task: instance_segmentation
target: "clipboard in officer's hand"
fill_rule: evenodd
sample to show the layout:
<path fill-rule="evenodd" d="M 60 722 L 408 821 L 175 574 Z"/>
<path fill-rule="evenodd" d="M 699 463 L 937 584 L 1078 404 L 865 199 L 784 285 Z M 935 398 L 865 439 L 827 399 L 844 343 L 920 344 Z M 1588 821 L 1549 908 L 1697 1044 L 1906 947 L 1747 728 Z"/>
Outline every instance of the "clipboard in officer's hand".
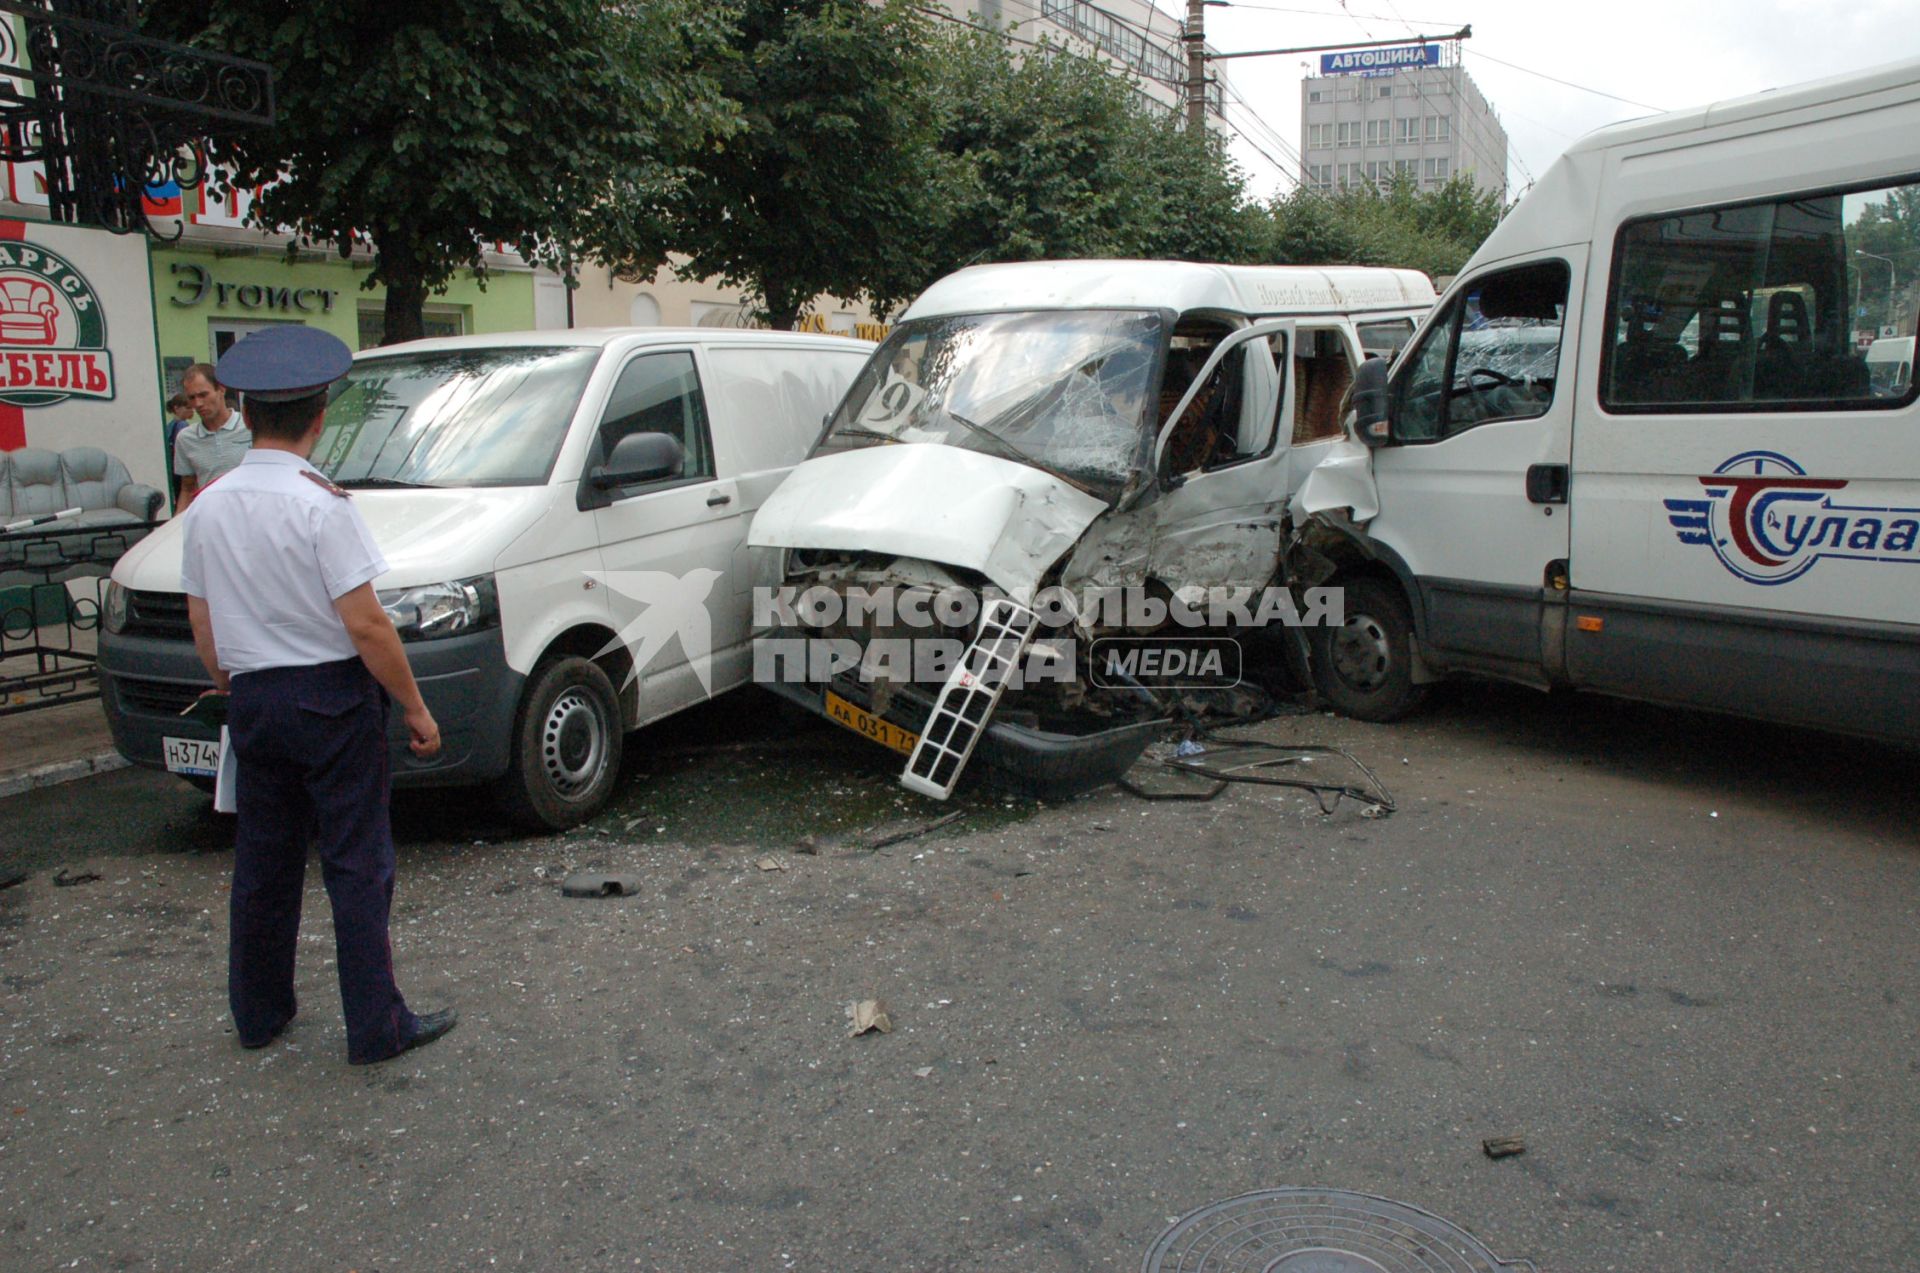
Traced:
<path fill-rule="evenodd" d="M 188 719 L 211 730 L 218 730 L 227 723 L 230 694 L 223 692 L 211 691 L 200 696 L 178 714 L 183 718 Z"/>
<path fill-rule="evenodd" d="M 223 723 L 220 727 L 220 758 L 216 775 L 216 784 L 214 796 L 214 808 L 216 812 L 230 814 L 237 813 L 237 758 L 234 752 L 228 728 Z"/>

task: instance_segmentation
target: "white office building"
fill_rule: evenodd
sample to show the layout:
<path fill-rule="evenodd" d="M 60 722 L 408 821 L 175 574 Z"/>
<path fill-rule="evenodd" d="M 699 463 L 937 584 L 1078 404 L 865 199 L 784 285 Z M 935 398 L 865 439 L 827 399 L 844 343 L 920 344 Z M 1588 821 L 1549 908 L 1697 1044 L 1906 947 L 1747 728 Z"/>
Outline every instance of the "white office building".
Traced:
<path fill-rule="evenodd" d="M 1079 53 L 1096 55 L 1135 79 L 1142 94 L 1174 111 L 1185 110 L 1187 61 L 1183 21 L 1145 0 L 939 0 L 939 7 L 965 21 L 1001 29 L 1016 40 L 1046 41 Z M 1224 74 L 1220 63 L 1208 63 L 1209 123 L 1221 129 Z"/>
<path fill-rule="evenodd" d="M 1406 174 L 1426 190 L 1438 187 L 1457 174 L 1471 175 L 1477 188 L 1506 197 L 1508 137 L 1492 107 L 1458 61 L 1457 45 L 1426 46 L 1441 64 L 1389 68 L 1372 65 L 1352 53 L 1323 59 L 1323 66 L 1349 66 L 1355 69 L 1305 79 L 1302 84 L 1302 132 L 1300 144 L 1307 184 L 1322 190 L 1389 184 L 1396 174 Z"/>

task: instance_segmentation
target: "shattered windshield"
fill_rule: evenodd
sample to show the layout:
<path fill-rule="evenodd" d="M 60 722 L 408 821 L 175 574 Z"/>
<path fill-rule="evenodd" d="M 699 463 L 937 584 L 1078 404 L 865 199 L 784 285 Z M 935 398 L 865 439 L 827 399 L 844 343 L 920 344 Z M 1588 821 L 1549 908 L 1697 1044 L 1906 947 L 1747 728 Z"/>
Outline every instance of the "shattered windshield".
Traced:
<path fill-rule="evenodd" d="M 587 381 L 601 353 L 597 348 L 477 348 L 357 360 L 327 409 L 325 428 L 311 461 L 343 487 L 466 487 L 544 484 L 547 479 Z"/>
<path fill-rule="evenodd" d="M 902 442 L 935 443 L 1002 456 L 1044 470 L 1111 502 L 1145 466 L 1153 437 L 1150 394 L 1167 328 L 1166 315 L 1135 311 L 1064 310 L 948 316 L 909 321 L 898 326 L 855 382 L 817 449 L 821 453 Z"/>

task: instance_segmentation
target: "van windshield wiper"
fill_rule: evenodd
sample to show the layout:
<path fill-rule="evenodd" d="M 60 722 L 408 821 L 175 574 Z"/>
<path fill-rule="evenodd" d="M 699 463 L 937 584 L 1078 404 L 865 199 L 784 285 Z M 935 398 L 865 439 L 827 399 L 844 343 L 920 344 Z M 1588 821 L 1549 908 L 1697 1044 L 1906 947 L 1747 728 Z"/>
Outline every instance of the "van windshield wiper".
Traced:
<path fill-rule="evenodd" d="M 896 443 L 901 440 L 898 436 L 881 431 L 855 425 L 848 425 L 833 429 L 829 435 L 829 440 L 840 438 L 870 438 Z"/>
<path fill-rule="evenodd" d="M 376 477 L 362 477 L 364 478 L 336 480 L 336 484 L 344 489 L 442 489 L 435 484 L 412 482 L 392 478 Z"/>
<path fill-rule="evenodd" d="M 1086 483 L 1044 463 L 1028 452 L 1005 439 L 988 427 L 970 420 L 942 406 L 942 413 L 972 432 L 995 444 L 1005 457 L 1045 473 L 1087 494 L 1100 498 Z"/>

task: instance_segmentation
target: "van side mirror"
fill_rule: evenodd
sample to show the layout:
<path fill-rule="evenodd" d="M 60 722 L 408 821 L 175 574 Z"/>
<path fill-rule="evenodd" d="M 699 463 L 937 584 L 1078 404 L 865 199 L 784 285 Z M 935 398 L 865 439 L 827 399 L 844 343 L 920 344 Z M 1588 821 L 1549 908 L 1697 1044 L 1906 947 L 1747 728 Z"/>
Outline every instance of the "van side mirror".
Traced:
<path fill-rule="evenodd" d="M 623 437 L 614 447 L 606 463 L 593 469 L 589 475 L 591 484 L 597 490 L 603 491 L 650 481 L 679 476 L 684 471 L 685 457 L 684 448 L 678 439 L 666 434 L 654 432 L 636 432 Z"/>
<path fill-rule="evenodd" d="M 1388 405 L 1389 400 L 1388 379 L 1389 364 L 1385 358 L 1372 357 L 1363 362 L 1355 371 L 1351 397 L 1355 418 L 1355 431 L 1359 440 L 1369 447 L 1377 448 L 1387 445 L 1391 441 Z"/>

